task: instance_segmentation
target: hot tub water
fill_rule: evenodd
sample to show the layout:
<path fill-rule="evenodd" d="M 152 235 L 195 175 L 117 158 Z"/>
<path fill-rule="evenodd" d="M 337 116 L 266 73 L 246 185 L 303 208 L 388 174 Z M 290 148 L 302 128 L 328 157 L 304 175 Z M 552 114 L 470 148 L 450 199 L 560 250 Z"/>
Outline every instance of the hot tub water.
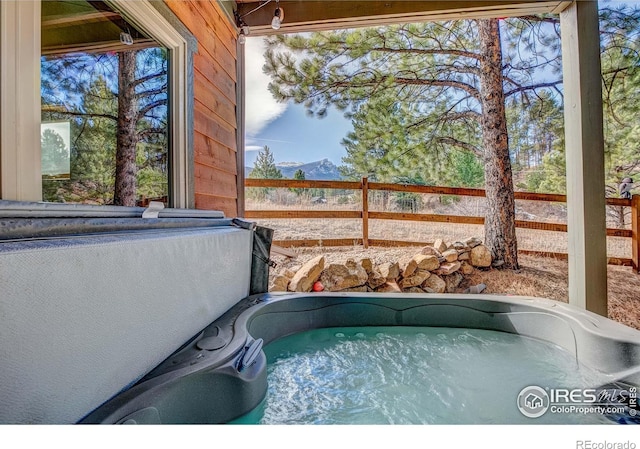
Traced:
<path fill-rule="evenodd" d="M 266 397 L 258 407 L 232 423 L 289 424 L 463 424 L 601 423 L 610 421 L 600 415 L 556 414 L 548 413 L 537 419 L 524 417 L 516 406 L 518 393 L 526 386 L 535 385 L 545 388 L 592 388 L 609 381 L 604 375 L 579 365 L 571 354 L 554 345 L 519 335 L 488 330 L 428 327 L 354 327 L 316 329 L 278 339 L 264 348 L 268 361 L 268 389 Z"/>

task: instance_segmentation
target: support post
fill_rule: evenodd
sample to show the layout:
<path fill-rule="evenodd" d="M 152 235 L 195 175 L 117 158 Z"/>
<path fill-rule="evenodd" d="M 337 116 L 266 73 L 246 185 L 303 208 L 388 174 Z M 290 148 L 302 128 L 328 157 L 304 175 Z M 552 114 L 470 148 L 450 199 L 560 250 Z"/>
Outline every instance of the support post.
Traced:
<path fill-rule="evenodd" d="M 631 214 L 632 240 L 632 266 L 635 273 L 640 274 L 640 210 L 640 195 L 632 195 Z"/>
<path fill-rule="evenodd" d="M 569 303 L 607 317 L 607 269 L 604 164 L 603 113 L 602 103 L 598 3 L 594 1 L 577 1 L 572 3 L 560 14 L 563 64 L 567 189 L 569 276 Z"/>
<path fill-rule="evenodd" d="M 236 91 L 236 163 L 237 176 L 236 178 L 237 186 L 236 190 L 237 192 L 236 216 L 240 217 L 244 217 L 245 213 L 245 168 L 245 89 L 246 85 L 245 80 L 245 72 L 246 68 L 245 61 L 245 46 L 236 40 L 236 47 L 237 57 L 236 68 L 237 72 Z"/>
<path fill-rule="evenodd" d="M 363 246 L 366 250 L 369 246 L 368 237 L 368 178 L 363 176 L 362 181 L 362 222 Z"/>

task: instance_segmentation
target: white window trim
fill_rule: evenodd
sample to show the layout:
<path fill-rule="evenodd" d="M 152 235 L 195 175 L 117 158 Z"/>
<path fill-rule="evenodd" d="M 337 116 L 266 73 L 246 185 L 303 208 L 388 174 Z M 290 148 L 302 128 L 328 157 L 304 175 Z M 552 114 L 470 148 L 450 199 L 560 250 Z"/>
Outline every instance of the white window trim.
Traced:
<path fill-rule="evenodd" d="M 30 1 L 11 0 L 0 2 L 0 54 L 2 58 L 0 65 L 0 198 L 9 200 L 30 201 L 40 201 L 42 197 L 42 190 L 40 144 L 40 36 L 40 1 Z"/>
<path fill-rule="evenodd" d="M 0 4 L 0 53 L 2 57 L 0 68 L 0 198 L 8 200 L 31 201 L 40 201 L 42 197 L 40 134 L 41 111 L 40 106 L 40 59 L 41 55 L 40 36 L 41 9 L 40 1 L 2 0 Z M 187 42 L 171 24 L 146 0 L 133 1 L 121 0 L 110 0 L 110 4 L 124 15 L 135 25 L 170 50 L 169 72 L 169 92 L 171 153 L 170 196 L 173 207 L 186 208 L 192 195 L 190 179 L 192 172 L 187 149 L 187 94 Z"/>

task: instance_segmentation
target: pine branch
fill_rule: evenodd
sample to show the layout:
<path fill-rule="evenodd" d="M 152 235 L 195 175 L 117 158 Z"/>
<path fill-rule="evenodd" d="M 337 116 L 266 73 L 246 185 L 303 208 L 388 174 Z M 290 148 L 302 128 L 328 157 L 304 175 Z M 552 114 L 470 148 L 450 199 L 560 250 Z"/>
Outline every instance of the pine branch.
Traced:
<path fill-rule="evenodd" d="M 159 72 L 142 77 L 137 79 L 131 83 L 134 87 L 144 83 L 158 77 L 165 76 L 166 76 L 167 72 L 166 70 L 161 70 L 163 71 Z"/>
<path fill-rule="evenodd" d="M 397 84 L 404 85 L 418 85 L 440 87 L 450 87 L 462 90 L 466 92 L 471 96 L 480 102 L 480 93 L 475 87 L 469 84 L 462 82 L 450 80 L 422 79 L 394 78 L 394 80 Z"/>
<path fill-rule="evenodd" d="M 551 87 L 557 89 L 557 85 L 562 84 L 562 80 L 558 80 L 550 82 L 533 84 L 534 85 L 519 86 L 509 91 L 505 92 L 505 98 L 518 93 L 534 90 Z"/>
<path fill-rule="evenodd" d="M 167 86 L 166 84 L 156 89 L 152 89 L 140 92 L 135 94 L 136 98 L 140 98 L 167 93 Z"/>
<path fill-rule="evenodd" d="M 138 113 L 137 114 L 137 120 L 139 120 L 144 117 L 147 113 L 157 107 L 159 107 L 167 104 L 167 100 L 165 99 L 159 99 L 148 104 L 144 107 L 139 109 Z"/>
<path fill-rule="evenodd" d="M 448 55 L 465 57 L 477 60 L 481 59 L 480 55 L 469 51 L 452 49 L 431 49 L 401 48 L 393 48 L 384 46 L 382 47 L 373 47 L 370 51 L 376 51 L 393 53 L 406 54 L 429 55 Z"/>
<path fill-rule="evenodd" d="M 100 113 L 93 113 L 79 112 L 64 110 L 66 111 L 55 111 L 62 114 L 67 115 L 78 117 L 101 118 L 105 118 L 116 121 L 118 120 L 118 117 L 110 114 Z"/>
<path fill-rule="evenodd" d="M 467 142 L 461 141 L 452 137 L 446 136 L 441 137 L 435 137 L 434 140 L 440 143 L 446 144 L 469 150 L 480 157 L 484 156 L 482 150 L 476 146 L 471 144 Z"/>

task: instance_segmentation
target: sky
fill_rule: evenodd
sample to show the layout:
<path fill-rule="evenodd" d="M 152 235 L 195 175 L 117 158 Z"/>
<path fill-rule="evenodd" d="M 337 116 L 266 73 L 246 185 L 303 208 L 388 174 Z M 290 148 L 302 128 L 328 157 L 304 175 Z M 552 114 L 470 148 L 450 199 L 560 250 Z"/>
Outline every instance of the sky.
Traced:
<path fill-rule="evenodd" d="M 261 38 L 248 37 L 245 44 L 246 60 L 246 97 L 245 110 L 246 166 L 252 167 L 258 151 L 267 145 L 273 153 L 276 163 L 287 162 L 300 162 L 305 163 L 328 159 L 337 165 L 341 165 L 341 159 L 346 153 L 340 142 L 352 128 L 350 121 L 345 118 L 342 112 L 332 109 L 325 118 L 308 117 L 303 106 L 290 103 L 278 103 L 271 95 L 268 90 L 269 77 L 261 72 L 264 61 L 264 45 Z"/>

